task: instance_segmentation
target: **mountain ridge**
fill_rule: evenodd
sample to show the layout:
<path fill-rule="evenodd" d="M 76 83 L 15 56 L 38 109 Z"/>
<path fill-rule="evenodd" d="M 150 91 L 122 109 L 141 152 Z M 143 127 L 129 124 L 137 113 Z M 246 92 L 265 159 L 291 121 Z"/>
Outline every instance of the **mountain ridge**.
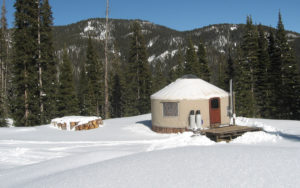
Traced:
<path fill-rule="evenodd" d="M 213 24 L 192 30 L 182 31 L 178 31 L 149 21 L 137 19 L 110 19 L 109 23 L 110 27 L 109 35 L 110 43 L 109 48 L 112 56 L 117 56 L 119 61 L 125 63 L 128 58 L 127 56 L 129 48 L 131 30 L 130 29 L 131 24 L 135 21 L 139 22 L 144 36 L 148 54 L 148 61 L 153 67 L 159 60 L 163 63 L 166 70 L 170 70 L 176 63 L 177 52 L 179 48 L 186 49 L 188 40 L 191 39 L 196 47 L 202 41 L 206 47 L 208 62 L 213 74 L 212 79 L 212 83 L 216 83 L 220 73 L 220 69 L 225 66 L 229 52 L 234 56 L 241 41 L 245 24 L 231 24 L 227 23 L 217 24 Z M 100 59 L 104 59 L 104 46 L 105 18 L 91 18 L 63 26 L 54 26 L 54 44 L 56 52 L 59 58 L 63 47 L 66 46 L 69 52 L 70 57 L 76 69 L 75 75 L 79 75 L 79 71 L 80 64 L 84 63 L 85 59 L 85 52 L 88 36 L 92 37 Z M 300 54 L 300 34 L 293 31 L 286 31 L 289 41 L 293 44 L 296 54 Z M 270 29 L 274 30 L 276 29 L 266 26 L 262 26 L 267 33 Z M 300 61 L 300 57 L 297 56 L 298 64 Z"/>

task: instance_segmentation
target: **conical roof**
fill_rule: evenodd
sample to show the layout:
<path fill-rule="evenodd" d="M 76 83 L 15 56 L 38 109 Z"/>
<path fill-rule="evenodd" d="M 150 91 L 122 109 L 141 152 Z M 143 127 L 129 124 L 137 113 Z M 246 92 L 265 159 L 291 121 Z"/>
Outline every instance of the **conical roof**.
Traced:
<path fill-rule="evenodd" d="M 159 91 L 151 95 L 151 99 L 173 100 L 181 100 L 185 99 L 188 100 L 205 99 L 209 99 L 215 97 L 228 97 L 229 93 L 225 91 L 201 79 L 188 77 L 188 78 L 183 77 L 178 79 L 170 84 Z"/>

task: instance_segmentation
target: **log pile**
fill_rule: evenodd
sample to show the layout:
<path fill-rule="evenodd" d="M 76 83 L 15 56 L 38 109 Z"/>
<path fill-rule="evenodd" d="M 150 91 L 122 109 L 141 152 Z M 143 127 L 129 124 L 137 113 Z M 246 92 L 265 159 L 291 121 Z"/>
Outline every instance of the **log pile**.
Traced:
<path fill-rule="evenodd" d="M 97 120 L 89 121 L 88 123 L 80 125 L 75 126 L 75 129 L 76 131 L 81 130 L 87 130 L 96 128 L 100 127 L 98 126 L 103 124 L 102 119 L 95 119 Z"/>
<path fill-rule="evenodd" d="M 103 124 L 103 122 L 101 118 L 97 119 L 96 119 L 86 122 L 88 123 L 81 123 L 77 121 L 63 122 L 59 122 L 55 121 L 55 120 L 51 122 L 52 125 L 62 130 L 74 130 L 78 131 L 82 130 L 86 130 L 98 128 L 99 126 Z"/>

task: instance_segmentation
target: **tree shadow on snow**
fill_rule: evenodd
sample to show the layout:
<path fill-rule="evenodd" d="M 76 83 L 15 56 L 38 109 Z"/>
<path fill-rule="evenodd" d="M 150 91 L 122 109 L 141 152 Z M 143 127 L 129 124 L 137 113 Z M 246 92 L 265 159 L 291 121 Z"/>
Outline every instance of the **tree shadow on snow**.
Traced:
<path fill-rule="evenodd" d="M 300 135 L 297 135 L 289 134 L 278 131 L 279 132 L 267 132 L 268 134 L 277 135 L 283 137 L 285 139 L 286 139 L 299 142 L 300 140 Z"/>
<path fill-rule="evenodd" d="M 152 121 L 150 120 L 146 120 L 142 121 L 139 121 L 135 123 L 142 124 L 150 129 L 152 129 Z"/>

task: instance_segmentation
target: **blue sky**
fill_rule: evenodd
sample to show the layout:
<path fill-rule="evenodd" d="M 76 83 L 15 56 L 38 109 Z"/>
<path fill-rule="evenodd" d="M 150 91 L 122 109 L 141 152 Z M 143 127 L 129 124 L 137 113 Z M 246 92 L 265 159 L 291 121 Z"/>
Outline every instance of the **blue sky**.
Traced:
<path fill-rule="evenodd" d="M 182 31 L 186 30 L 190 30 L 212 24 L 225 23 L 245 23 L 246 15 L 251 15 L 254 23 L 261 23 L 265 25 L 276 27 L 278 18 L 278 11 L 281 11 L 283 18 L 283 22 L 287 30 L 295 31 L 300 33 L 300 0 L 110 0 L 110 17 L 124 19 L 138 19 L 147 20 L 154 23 L 166 26 L 170 28 Z M 53 12 L 54 22 L 55 25 L 64 25 L 74 23 L 83 19 L 99 17 L 105 17 L 106 0 L 49 0 Z M 6 0 L 8 22 L 10 27 L 13 27 L 14 15 L 14 11 L 13 4 L 16 0 Z M 0 1 L 2 6 L 2 0 Z"/>

